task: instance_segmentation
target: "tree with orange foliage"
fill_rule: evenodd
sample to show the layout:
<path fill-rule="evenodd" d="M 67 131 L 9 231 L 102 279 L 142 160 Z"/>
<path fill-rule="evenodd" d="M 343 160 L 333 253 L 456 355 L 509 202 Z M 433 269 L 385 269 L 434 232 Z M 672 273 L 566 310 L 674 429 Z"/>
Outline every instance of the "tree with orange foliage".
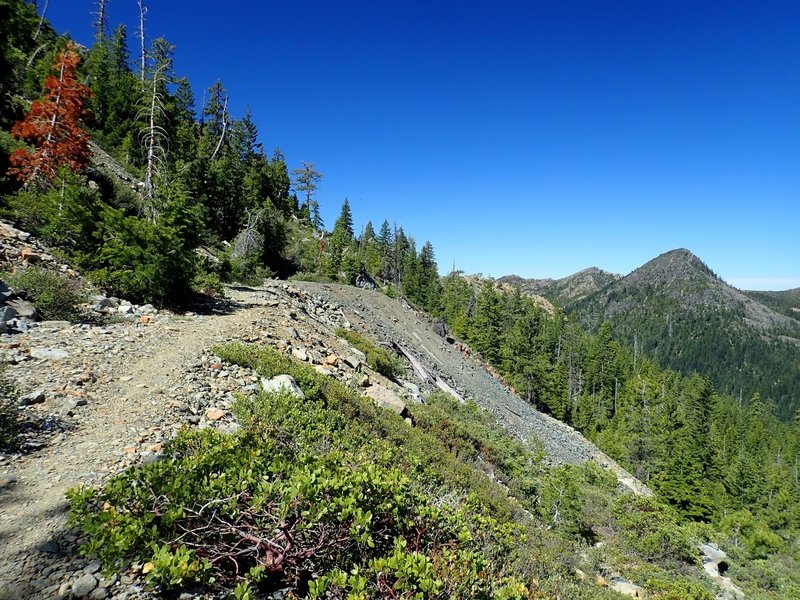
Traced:
<path fill-rule="evenodd" d="M 11 132 L 15 137 L 26 141 L 34 146 L 33 151 L 25 148 L 16 150 L 10 157 L 11 167 L 8 172 L 27 185 L 34 180 L 53 181 L 60 167 L 65 166 L 77 172 L 88 164 L 90 156 L 89 137 L 82 127 L 82 121 L 86 113 L 82 102 L 91 96 L 91 90 L 76 79 L 76 70 L 81 58 L 71 42 L 57 57 L 53 66 L 53 73 L 45 81 L 46 97 L 33 102 L 24 119 L 13 126 Z"/>

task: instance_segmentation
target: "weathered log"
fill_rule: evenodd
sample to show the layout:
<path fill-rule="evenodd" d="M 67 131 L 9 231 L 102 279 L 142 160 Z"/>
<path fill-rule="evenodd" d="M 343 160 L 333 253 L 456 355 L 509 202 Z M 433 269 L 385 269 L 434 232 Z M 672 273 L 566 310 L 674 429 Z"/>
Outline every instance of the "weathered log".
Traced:
<path fill-rule="evenodd" d="M 452 396 L 463 404 L 464 399 L 446 382 L 440 377 L 432 373 L 418 357 L 414 355 L 411 351 L 394 341 L 392 344 L 393 348 L 405 357 L 411 364 L 414 371 L 420 379 L 427 383 L 434 385 L 444 392 Z"/>

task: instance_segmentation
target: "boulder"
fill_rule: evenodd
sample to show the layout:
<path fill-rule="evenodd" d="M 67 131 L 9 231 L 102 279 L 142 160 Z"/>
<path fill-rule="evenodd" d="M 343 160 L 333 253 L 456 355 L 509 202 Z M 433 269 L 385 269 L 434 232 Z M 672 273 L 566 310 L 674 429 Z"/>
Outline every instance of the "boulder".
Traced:
<path fill-rule="evenodd" d="M 118 303 L 115 299 L 109 298 L 103 295 L 98 295 L 91 298 L 90 302 L 94 311 L 101 312 L 109 312 L 114 310 L 118 307 Z"/>
<path fill-rule="evenodd" d="M 12 307 L 7 305 L 0 307 L 0 324 L 4 324 L 13 319 L 17 318 L 17 311 Z"/>
<path fill-rule="evenodd" d="M 399 415 L 403 415 L 406 411 L 406 406 L 403 400 L 391 390 L 381 385 L 373 384 L 365 390 L 365 395 L 373 400 L 376 405 L 392 411 Z"/>
<path fill-rule="evenodd" d="M 42 261 L 42 256 L 36 253 L 32 248 L 27 247 L 20 250 L 20 257 L 29 263 L 36 263 Z"/>
<path fill-rule="evenodd" d="M 223 418 L 227 414 L 225 410 L 217 408 L 209 408 L 206 413 L 206 418 L 210 421 L 217 421 Z"/>
<path fill-rule="evenodd" d="M 74 598 L 85 598 L 97 587 L 98 581 L 94 574 L 87 573 L 73 582 L 71 591 Z"/>
<path fill-rule="evenodd" d="M 17 316 L 27 318 L 35 319 L 38 315 L 37 309 L 30 303 L 20 298 L 17 298 L 6 301 L 6 306 L 12 308 L 17 314 Z"/>
<path fill-rule="evenodd" d="M 45 400 L 45 393 L 44 389 L 38 389 L 25 395 L 20 398 L 20 404 L 24 406 L 43 403 Z"/>
<path fill-rule="evenodd" d="M 608 587 L 613 590 L 621 594 L 637 598 L 642 598 L 644 589 L 634 583 L 621 577 L 612 577 L 609 583 Z"/>
<path fill-rule="evenodd" d="M 425 403 L 424 397 L 421 392 L 420 388 L 415 384 L 411 382 L 405 381 L 402 384 L 404 388 L 408 393 L 410 398 L 414 401 L 423 404 Z"/>
<path fill-rule="evenodd" d="M 3 302 L 10 298 L 14 296 L 14 292 L 10 289 L 6 283 L 0 280 L 0 302 Z"/>
<path fill-rule="evenodd" d="M 281 374 L 270 379 L 262 378 L 261 381 L 261 387 L 266 392 L 275 393 L 279 393 L 283 392 L 300 399 L 305 399 L 305 395 L 296 382 L 293 377 L 287 374 Z"/>
<path fill-rule="evenodd" d="M 355 281 L 355 285 L 360 288 L 365 289 L 376 289 L 377 285 L 373 278 L 366 272 L 362 271 L 362 272 L 358 274 Z"/>

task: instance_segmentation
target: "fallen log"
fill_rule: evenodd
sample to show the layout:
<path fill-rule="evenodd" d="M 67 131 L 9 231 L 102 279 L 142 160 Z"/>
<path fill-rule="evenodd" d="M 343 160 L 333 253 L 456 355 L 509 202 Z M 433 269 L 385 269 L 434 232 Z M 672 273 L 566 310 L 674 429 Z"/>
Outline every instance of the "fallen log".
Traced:
<path fill-rule="evenodd" d="M 415 373 L 422 381 L 434 385 L 444 392 L 452 396 L 463 404 L 464 399 L 446 382 L 440 377 L 429 370 L 422 361 L 409 350 L 396 342 L 392 342 L 392 347 L 406 358 L 410 362 Z"/>

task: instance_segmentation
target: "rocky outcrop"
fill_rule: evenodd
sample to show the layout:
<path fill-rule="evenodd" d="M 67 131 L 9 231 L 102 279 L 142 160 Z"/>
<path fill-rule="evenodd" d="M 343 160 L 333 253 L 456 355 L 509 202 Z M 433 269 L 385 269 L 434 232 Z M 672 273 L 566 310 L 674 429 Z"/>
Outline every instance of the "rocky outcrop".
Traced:
<path fill-rule="evenodd" d="M 701 543 L 699 546 L 702 556 L 702 562 L 704 571 L 711 577 L 722 591 L 722 595 L 717 597 L 721 600 L 742 600 L 745 596 L 742 590 L 732 582 L 730 578 L 724 575 L 728 568 L 728 558 L 726 553 L 719 548 L 716 544 L 710 543 Z"/>

